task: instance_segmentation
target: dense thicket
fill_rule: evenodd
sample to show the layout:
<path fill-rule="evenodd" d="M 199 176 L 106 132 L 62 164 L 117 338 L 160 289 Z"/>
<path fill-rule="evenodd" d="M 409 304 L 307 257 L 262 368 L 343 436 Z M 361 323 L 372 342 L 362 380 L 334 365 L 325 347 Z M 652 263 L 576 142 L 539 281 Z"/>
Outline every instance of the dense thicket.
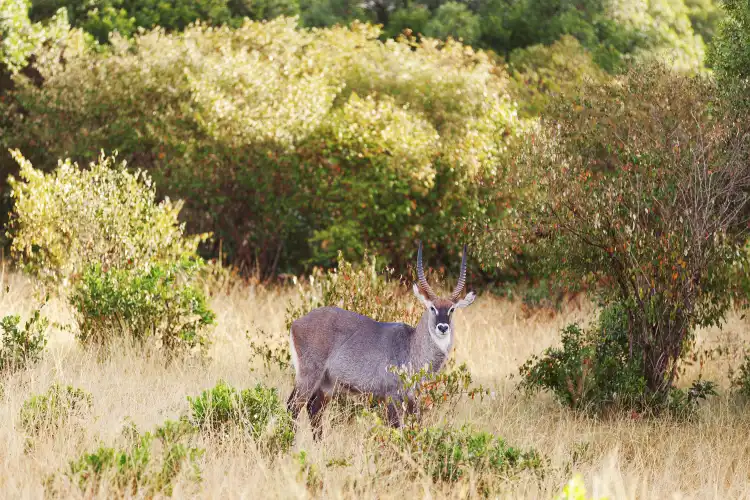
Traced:
<path fill-rule="evenodd" d="M 415 34 L 444 39 L 450 36 L 470 45 L 491 49 L 499 54 L 507 55 L 515 49 L 541 43 L 549 45 L 564 35 L 572 35 L 594 53 L 596 61 L 607 70 L 617 70 L 628 60 L 657 52 L 667 52 L 682 66 L 695 68 L 701 64 L 704 43 L 710 40 L 720 15 L 715 0 L 490 0 L 485 2 L 440 0 L 411 1 L 407 0 L 376 0 L 368 2 L 349 0 L 212 0 L 208 1 L 184 0 L 165 2 L 150 0 L 33 0 L 32 19 L 36 21 L 49 18 L 62 8 L 66 10 L 72 25 L 83 28 L 104 44 L 113 30 L 130 37 L 140 28 L 150 29 L 160 26 L 168 30 L 183 30 L 191 23 L 198 20 L 212 24 L 239 27 L 245 18 L 259 20 L 298 15 L 302 25 L 310 27 L 345 25 L 355 20 L 383 24 L 384 35 L 395 37 L 408 28 Z"/>
<path fill-rule="evenodd" d="M 364 24 L 314 31 L 300 30 L 291 18 L 265 23 L 250 22 L 237 29 L 196 27 L 172 34 L 159 30 L 136 36 L 132 41 L 118 38 L 105 54 L 84 45 L 66 48 L 64 60 L 48 56 L 45 48 L 38 67 L 45 81 L 40 87 L 19 76 L 16 90 L 0 105 L 4 122 L 2 145 L 18 147 L 37 168 L 54 168 L 59 157 L 93 160 L 100 149 L 115 150 L 132 165 L 149 170 L 162 194 L 186 200 L 184 215 L 192 232 L 211 231 L 233 262 L 256 268 L 265 276 L 306 263 L 331 263 L 340 249 L 353 258 L 370 249 L 396 263 L 408 258 L 415 238 L 422 238 L 445 254 L 456 254 L 462 241 L 460 220 L 494 208 L 479 204 L 483 176 L 496 175 L 508 142 L 522 127 L 506 89 L 508 77 L 484 55 L 455 42 L 403 40 L 380 42 L 378 29 Z"/>

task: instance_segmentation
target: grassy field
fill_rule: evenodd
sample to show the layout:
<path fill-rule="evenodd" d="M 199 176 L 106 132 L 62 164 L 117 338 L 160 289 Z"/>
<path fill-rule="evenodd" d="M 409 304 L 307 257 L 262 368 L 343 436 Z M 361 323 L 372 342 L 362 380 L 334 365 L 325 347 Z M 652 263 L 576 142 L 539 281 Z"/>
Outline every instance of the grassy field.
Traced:
<path fill-rule="evenodd" d="M 529 315 L 517 304 L 482 294 L 476 302 L 457 316 L 456 361 L 467 363 L 476 381 L 492 388 L 489 400 L 464 400 L 450 418 L 453 424 L 469 423 L 503 437 L 513 446 L 533 447 L 551 460 L 542 477 L 526 473 L 501 483 L 498 496 L 512 498 L 552 498 L 576 471 L 583 475 L 590 495 L 618 498 L 750 498 L 750 413 L 727 395 L 727 368 L 736 366 L 748 329 L 739 317 L 732 317 L 724 331 L 699 331 L 699 348 L 722 345 L 730 348 L 730 354 L 709 362 L 703 369 L 704 376 L 720 383 L 723 394 L 703 405 L 695 422 L 683 423 L 667 419 L 643 420 L 636 416 L 593 419 L 574 414 L 544 395 L 528 399 L 514 393 L 515 381 L 510 377 L 528 356 L 558 342 L 560 328 L 571 321 L 591 319 L 594 309 L 589 304 L 568 304 L 562 313 Z M 187 407 L 186 396 L 195 395 L 223 379 L 238 387 L 250 387 L 260 380 L 278 389 L 285 400 L 291 389 L 291 375 L 279 370 L 264 371 L 259 364 L 252 370 L 247 332 L 255 336 L 258 327 L 278 341 L 285 341 L 284 315 L 291 292 L 248 286 L 237 286 L 212 298 L 218 321 L 208 363 L 181 361 L 170 364 L 124 349 L 103 359 L 79 348 L 69 332 L 53 327 L 44 360 L 30 369 L 0 380 L 0 498 L 39 498 L 45 495 L 44 483 L 51 474 L 67 469 L 69 461 L 103 442 L 115 442 L 129 419 L 142 429 L 152 429 L 166 419 L 178 417 Z M 366 452 L 368 425 L 363 422 L 336 425 L 336 414 L 327 411 L 322 444 L 315 444 L 304 416 L 292 451 L 305 450 L 309 461 L 318 467 L 323 486 L 320 495 L 324 498 L 466 498 L 476 496 L 474 477 L 452 485 L 434 485 L 427 477 L 410 481 L 406 474 L 412 457 L 404 456 L 400 464 L 374 464 Z M 228 441 L 202 437 L 202 480 L 198 485 L 186 477 L 178 479 L 173 497 L 226 498 L 303 498 L 311 494 L 299 476 L 300 466 L 293 453 L 270 460 L 262 455 L 252 441 L 238 434 Z M 32 444 L 19 424 L 19 410 L 26 399 L 57 382 L 77 386 L 93 394 L 93 412 L 83 426 L 73 424 L 35 438 Z M 33 283 L 18 274 L 7 274 L 0 300 L 0 314 L 28 314 L 35 303 Z M 63 324 L 72 324 L 71 314 L 63 302 L 52 300 L 43 311 L 49 318 Z M 58 487 L 66 498 L 82 497 L 76 488 L 60 480 Z M 437 412 L 426 417 L 436 423 L 445 416 Z M 688 368 L 688 380 L 698 373 L 698 365 Z M 102 498 L 113 496 L 105 487 L 97 495 Z"/>

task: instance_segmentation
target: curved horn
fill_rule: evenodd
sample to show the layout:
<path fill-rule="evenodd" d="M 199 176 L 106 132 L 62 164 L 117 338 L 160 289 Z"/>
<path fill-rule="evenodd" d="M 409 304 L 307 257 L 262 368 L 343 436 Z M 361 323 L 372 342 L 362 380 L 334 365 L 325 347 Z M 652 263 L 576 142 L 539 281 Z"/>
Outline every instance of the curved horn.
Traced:
<path fill-rule="evenodd" d="M 465 244 L 463 247 L 463 253 L 460 271 L 460 273 L 457 284 L 452 294 L 451 298 L 454 302 L 458 299 L 462 292 L 465 286 L 466 280 L 466 274 L 467 252 L 467 247 Z"/>
<path fill-rule="evenodd" d="M 419 244 L 417 260 L 417 274 L 419 286 L 425 293 L 427 293 L 429 299 L 433 301 L 437 299 L 437 296 L 432 289 L 426 279 L 423 268 L 422 259 L 422 244 L 420 240 Z"/>

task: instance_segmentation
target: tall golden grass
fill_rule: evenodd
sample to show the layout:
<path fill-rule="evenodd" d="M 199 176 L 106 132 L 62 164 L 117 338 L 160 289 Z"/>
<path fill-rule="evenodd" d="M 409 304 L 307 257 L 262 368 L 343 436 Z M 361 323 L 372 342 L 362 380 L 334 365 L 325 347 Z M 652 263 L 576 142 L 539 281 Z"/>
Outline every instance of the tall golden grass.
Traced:
<path fill-rule="evenodd" d="M 514 392 L 515 381 L 510 377 L 528 356 L 558 342 L 560 328 L 571 321 L 590 321 L 596 310 L 589 304 L 568 308 L 555 315 L 527 315 L 519 304 L 485 295 L 457 316 L 456 362 L 466 362 L 476 380 L 493 391 L 489 399 L 463 401 L 450 417 L 438 412 L 426 418 L 435 423 L 447 417 L 452 425 L 470 424 L 503 437 L 514 446 L 534 448 L 551 460 L 542 477 L 530 474 L 500 481 L 499 498 L 552 498 L 575 472 L 582 474 L 591 495 L 613 498 L 750 498 L 750 411 L 727 394 L 727 369 L 738 364 L 744 341 L 748 339 L 747 327 L 739 317 L 733 315 L 724 330 L 703 330 L 697 335 L 700 349 L 720 344 L 732 347 L 732 354 L 708 362 L 702 369 L 704 376 L 722 384 L 722 395 L 704 404 L 696 421 L 686 423 L 665 419 L 647 420 L 625 415 L 596 419 L 564 410 L 547 395 L 525 398 Z M 45 482 L 50 475 L 66 470 L 71 460 L 103 443 L 116 443 L 124 424 L 130 420 L 143 430 L 151 430 L 168 418 L 176 418 L 187 409 L 186 396 L 196 394 L 223 379 L 238 387 L 249 387 L 260 381 L 277 388 L 284 399 L 291 389 L 291 375 L 280 370 L 265 371 L 259 362 L 250 363 L 249 336 L 267 335 L 269 341 L 286 341 L 283 316 L 293 292 L 256 286 L 236 286 L 217 294 L 211 299 L 218 318 L 209 362 L 179 361 L 166 366 L 162 361 L 124 348 L 104 358 L 78 347 L 70 331 L 52 327 L 49 346 L 42 362 L 25 371 L 0 379 L 0 498 L 40 498 L 46 496 Z M 402 456 L 402 464 L 375 464 L 364 446 L 369 428 L 365 421 L 341 422 L 333 412 L 326 413 L 323 442 L 315 444 L 304 416 L 293 452 L 306 451 L 308 461 L 317 466 L 322 482 L 321 498 L 468 498 L 478 496 L 472 477 L 455 484 L 434 484 L 425 476 L 412 481 L 405 473 L 414 457 Z M 187 477 L 178 477 L 173 496 L 177 498 L 306 498 L 315 494 L 307 489 L 294 453 L 269 459 L 248 439 L 238 435 L 228 441 L 203 436 L 200 445 L 207 450 L 201 461 L 202 481 L 196 484 Z M 93 395 L 94 411 L 83 430 L 72 425 L 29 440 L 19 423 L 19 410 L 26 399 L 57 382 L 81 387 Z M 26 316 L 37 303 L 33 283 L 19 274 L 4 274 L 0 315 L 16 313 Z M 72 312 L 57 298 L 44 307 L 44 314 L 60 324 L 72 324 Z M 59 494 L 67 498 L 85 497 L 75 486 L 62 484 Z M 105 486 L 94 497 L 110 498 L 118 494 Z M 689 367 L 685 379 L 691 379 L 701 368 L 697 365 Z"/>

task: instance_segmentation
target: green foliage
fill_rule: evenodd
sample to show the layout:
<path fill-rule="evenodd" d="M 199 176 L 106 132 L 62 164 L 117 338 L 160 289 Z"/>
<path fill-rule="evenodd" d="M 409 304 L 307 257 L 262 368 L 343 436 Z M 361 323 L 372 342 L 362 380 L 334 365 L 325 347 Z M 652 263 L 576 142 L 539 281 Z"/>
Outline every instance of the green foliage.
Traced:
<path fill-rule="evenodd" d="M 417 323 L 423 312 L 422 306 L 412 299 L 410 294 L 393 282 L 393 270 L 386 268 L 381 274 L 377 270 L 376 258 L 365 258 L 363 265 L 356 266 L 346 261 L 340 252 L 337 268 L 324 271 L 317 268 L 307 283 L 298 284 L 299 298 L 296 304 L 291 302 L 287 309 L 286 320 L 286 329 L 290 330 L 292 322 L 316 308 L 327 306 L 335 306 L 367 316 L 377 321 L 402 322 L 413 325 Z"/>
<path fill-rule="evenodd" d="M 643 353 L 643 369 L 649 391 L 667 393 L 675 378 L 677 366 L 697 326 L 719 323 L 731 300 L 729 278 L 733 263 L 741 257 L 750 175 L 748 164 L 747 120 L 730 119 L 734 111 L 723 106 L 710 80 L 677 75 L 661 65 L 641 67 L 612 83 L 586 85 L 579 97 L 573 100 L 560 99 L 551 112 L 549 126 L 533 138 L 518 158 L 517 174 L 522 192 L 511 216 L 496 230 L 483 233 L 495 242 L 488 249 L 491 255 L 508 242 L 499 240 L 509 229 L 518 236 L 518 245 L 533 247 L 545 272 L 557 273 L 558 280 L 575 286 L 583 282 L 601 292 L 605 303 L 619 302 L 628 310 L 630 349 Z"/>
<path fill-rule="evenodd" d="M 260 358 L 265 369 L 269 370 L 273 365 L 282 371 L 288 371 L 291 367 L 291 358 L 290 347 L 288 343 L 274 344 L 265 340 L 256 342 L 250 335 L 246 335 L 250 341 L 251 359 L 256 358 Z M 262 338 L 268 336 L 262 331 L 258 329 L 258 335 Z"/>
<path fill-rule="evenodd" d="M 573 0 L 492 0 L 482 4 L 480 11 L 482 22 L 482 41 L 486 45 L 504 53 L 538 44 L 551 44 L 564 35 L 570 35 L 579 40 L 582 45 L 591 51 L 597 64 L 607 71 L 618 71 L 631 60 L 669 57 L 677 67 L 694 70 L 701 67 L 704 48 L 702 37 L 695 35 L 688 13 L 699 17 L 698 7 L 689 11 L 683 0 L 620 0 L 614 1 L 592 0 L 581 1 Z"/>
<path fill-rule="evenodd" d="M 185 421 L 167 421 L 153 433 L 140 434 L 135 428 L 130 431 L 126 445 L 120 448 L 102 446 L 92 453 L 86 453 L 76 460 L 71 461 L 66 476 L 84 492 L 93 496 L 105 485 L 110 496 L 114 492 L 124 496 L 144 495 L 150 498 L 158 494 L 171 496 L 174 482 L 178 475 L 184 471 L 195 481 L 200 481 L 200 470 L 198 462 L 205 451 L 192 445 L 191 440 L 193 428 Z"/>
<path fill-rule="evenodd" d="M 413 371 L 402 368 L 391 367 L 391 371 L 397 375 L 403 392 L 412 396 L 416 405 L 415 409 L 418 415 L 437 407 L 447 408 L 449 412 L 454 411 L 459 401 L 465 396 L 474 399 L 477 395 L 481 399 L 489 395 L 489 391 L 481 386 L 474 386 L 472 376 L 465 363 L 455 367 L 455 361 L 451 357 L 440 371 L 433 371 L 430 366 L 423 367 L 417 371 Z"/>
<path fill-rule="evenodd" d="M 626 310 L 620 305 L 614 305 L 601 311 L 597 324 L 588 330 L 583 330 L 576 324 L 569 325 L 561 331 L 562 345 L 545 350 L 541 357 L 534 355 L 519 368 L 521 379 L 519 388 L 528 393 L 544 390 L 553 393 L 557 400 L 569 407 L 588 411 L 599 412 L 612 406 L 628 408 L 637 407 L 643 398 L 645 390 L 645 382 L 639 353 L 630 354 L 628 340 L 628 321 Z"/>
<path fill-rule="evenodd" d="M 0 73 L 4 69 L 10 70 L 11 73 L 15 73 L 27 66 L 31 57 L 45 44 L 56 44 L 64 38 L 69 28 L 65 10 L 61 9 L 50 13 L 49 19 L 42 23 L 32 23 L 28 14 L 31 4 L 31 0 L 0 0 Z"/>
<path fill-rule="evenodd" d="M 468 45 L 474 45 L 479 39 L 481 34 L 480 19 L 478 15 L 470 11 L 466 4 L 454 1 L 450 1 L 442 4 L 435 12 L 434 15 L 425 26 L 424 35 L 435 38 L 445 39 L 449 37 L 460 40 Z"/>
<path fill-rule="evenodd" d="M 213 432 L 223 433 L 233 426 L 240 428 L 258 442 L 263 448 L 271 453 L 288 450 L 292 444 L 294 437 L 293 422 L 279 398 L 276 389 L 267 388 L 260 384 L 251 389 L 245 389 L 239 392 L 221 380 L 215 387 L 194 398 L 188 397 L 190 408 L 190 421 L 199 428 Z"/>
<path fill-rule="evenodd" d="M 519 112 L 527 116 L 536 116 L 543 115 L 547 108 L 554 99 L 562 97 L 569 99 L 574 98 L 584 82 L 605 82 L 609 76 L 593 61 L 591 52 L 585 50 L 575 38 L 568 34 L 549 46 L 537 45 L 515 50 L 509 56 L 509 71 L 511 75 L 511 93 L 520 106 Z"/>
<path fill-rule="evenodd" d="M 493 478 L 514 476 L 523 470 L 540 471 L 544 464 L 543 458 L 534 450 L 525 451 L 507 445 L 504 440 L 486 432 L 476 432 L 466 426 L 456 429 L 448 427 L 415 427 L 398 430 L 382 426 L 374 428 L 373 435 L 377 456 L 383 457 L 400 458 L 396 463 L 420 467 L 434 482 L 456 482 L 474 473 L 476 480 L 483 482 L 479 489 L 491 490 L 490 482 Z M 402 457 L 409 457 L 408 461 Z M 415 475 L 419 475 L 415 469 Z"/>
<path fill-rule="evenodd" d="M 750 87 L 748 83 L 750 76 L 750 28 L 750 6 L 747 2 L 740 0 L 725 0 L 722 5 L 727 15 L 720 23 L 716 34 L 709 49 L 708 58 L 708 63 L 713 69 L 722 87 L 730 93 L 736 102 L 742 105 L 740 112 L 744 112 L 750 100 Z"/>
<path fill-rule="evenodd" d="M 45 432 L 55 432 L 72 421 L 81 420 L 87 416 L 92 407 L 92 395 L 80 389 L 69 386 L 63 387 L 56 383 L 43 394 L 33 396 L 25 401 L 20 411 L 19 418 L 22 426 L 28 433 L 35 435 Z"/>
<path fill-rule="evenodd" d="M 14 204 L 8 235 L 13 238 L 11 250 L 26 272 L 52 282 L 63 282 L 82 273 L 88 264 L 96 262 L 108 270 L 142 266 L 152 262 L 171 262 L 195 255 L 197 246 L 202 237 L 185 237 L 184 227 L 177 218 L 183 203 L 173 203 L 168 199 L 157 203 L 155 189 L 150 178 L 142 171 L 128 172 L 124 165 L 115 165 L 115 158 L 102 155 L 85 170 L 69 160 L 59 162 L 54 172 L 47 174 L 34 168 L 17 149 L 11 152 L 20 166 L 19 179 L 11 178 L 12 196 Z"/>
<path fill-rule="evenodd" d="M 731 374 L 731 386 L 734 392 L 745 398 L 750 399 L 750 355 L 745 355 L 745 356 L 737 371 Z"/>
<path fill-rule="evenodd" d="M 426 28 L 431 17 L 431 12 L 426 6 L 419 4 L 414 4 L 407 7 L 396 10 L 389 18 L 389 22 L 386 28 L 388 36 L 395 39 L 407 29 L 412 33 L 417 35 L 426 34 Z"/>
<path fill-rule="evenodd" d="M 40 309 L 35 309 L 27 321 L 20 327 L 21 320 L 19 315 L 11 315 L 3 317 L 0 321 L 0 330 L 2 330 L 2 342 L 0 346 L 0 371 L 14 371 L 23 369 L 39 360 L 47 343 L 46 332 L 50 322 L 41 315 Z"/>
<path fill-rule="evenodd" d="M 50 158 L 70 157 L 79 161 L 93 161 L 95 152 L 117 150 L 129 162 L 148 171 L 163 194 L 187 201 L 181 217 L 193 233 L 213 232 L 229 259 L 245 269 L 258 269 L 263 277 L 287 270 L 300 271 L 300 263 L 331 265 L 339 250 L 346 250 L 348 258 L 359 258 L 369 249 L 399 266 L 407 256 L 401 251 L 423 233 L 439 243 L 442 256 L 458 256 L 461 244 L 455 236 L 456 221 L 497 208 L 479 204 L 479 193 L 492 188 L 481 179 L 498 171 L 509 144 L 523 129 L 507 92 L 507 77 L 484 53 L 471 51 L 457 42 L 405 39 L 383 43 L 377 28 L 363 24 L 311 31 L 300 30 L 291 18 L 262 23 L 248 23 L 235 30 L 197 26 L 172 35 L 159 30 L 138 35 L 130 42 L 117 38 L 109 51 L 67 52 L 64 66 L 49 57 L 40 68 L 46 83 L 40 88 L 22 82 L 0 109 L 7 121 L 0 142 L 21 149 L 34 164 L 51 169 Z"/>
<path fill-rule="evenodd" d="M 214 322 L 215 316 L 208 306 L 205 296 L 195 283 L 196 274 L 200 270 L 201 262 L 182 260 L 172 265 L 151 264 L 141 268 L 107 270 L 100 264 L 94 264 L 87 267 L 73 289 L 69 301 L 75 310 L 79 329 L 77 337 L 84 344 L 106 344 L 116 339 L 133 341 L 142 346 L 149 343 L 170 353 L 206 347 L 208 342 L 207 330 Z"/>
<path fill-rule="evenodd" d="M 299 5 L 297 0 L 209 0 L 202 1 L 190 0 L 176 0 L 168 2 L 153 0 L 98 0 L 94 1 L 78 0 L 32 0 L 33 7 L 30 14 L 33 19 L 44 19 L 50 16 L 53 12 L 61 10 L 66 13 L 72 26 L 79 27 L 91 34 L 101 43 L 108 43 L 111 34 L 115 32 L 130 38 L 140 29 L 150 29 L 161 27 L 169 31 L 186 29 L 189 25 L 198 21 L 214 25 L 228 25 L 236 27 L 241 25 L 245 17 L 256 20 L 271 19 L 283 15 L 291 16 L 299 14 Z"/>

